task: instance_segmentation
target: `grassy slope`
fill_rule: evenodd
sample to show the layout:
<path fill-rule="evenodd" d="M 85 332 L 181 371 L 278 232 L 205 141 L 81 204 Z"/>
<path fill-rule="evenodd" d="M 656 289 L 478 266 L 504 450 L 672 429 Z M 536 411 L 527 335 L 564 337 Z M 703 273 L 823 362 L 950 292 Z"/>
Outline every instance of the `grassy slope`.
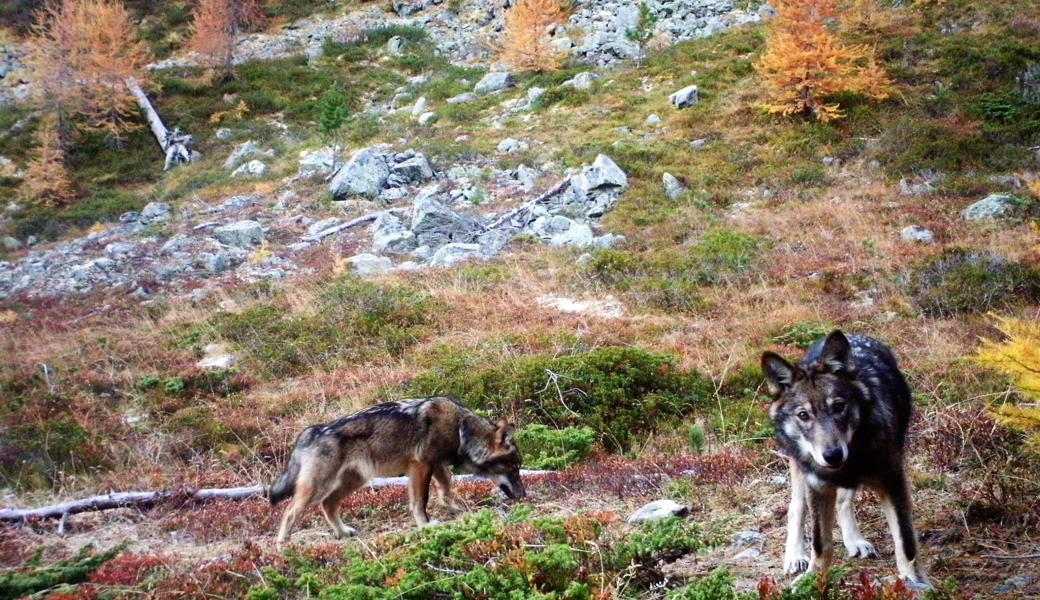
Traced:
<path fill-rule="evenodd" d="M 709 384 L 684 387 L 662 381 L 621 395 L 624 402 L 677 393 L 687 416 L 628 448 L 632 457 L 684 456 L 700 430 L 709 449 L 750 445 L 756 474 L 777 472 L 760 440 L 767 428 L 754 356 L 765 346 L 780 344 L 789 353 L 832 324 L 877 335 L 895 346 L 912 381 L 922 416 L 916 429 L 914 471 L 925 541 L 938 577 L 957 576 L 967 589 L 986 589 L 1006 573 L 994 562 L 966 565 L 958 554 L 978 554 L 985 543 L 1015 552 L 1037 525 L 1035 459 L 1012 433 L 997 431 L 980 412 L 988 403 L 1008 400 L 1004 381 L 962 360 L 991 329 L 979 315 L 921 316 L 908 283 L 913 269 L 954 246 L 995 251 L 1028 265 L 1037 265 L 1036 237 L 1023 220 L 997 226 L 965 224 L 957 212 L 986 193 L 1004 189 L 987 177 L 1032 169 L 1030 147 L 1040 143 L 1037 115 L 1013 99 L 1014 77 L 1026 63 L 1040 59 L 1040 10 L 1031 2 L 949 2 L 900 10 L 852 35 L 877 45 L 903 96 L 882 106 L 851 101 L 849 119 L 832 126 L 769 118 L 753 107 L 760 98 L 752 65 L 764 42 L 761 29 L 745 29 L 668 49 L 638 68 L 605 75 L 591 92 L 554 92 L 535 114 L 507 118 L 501 131 L 489 125 L 504 96 L 453 108 L 442 101 L 466 88 L 453 80 L 480 75 L 455 71 L 430 56 L 395 62 L 371 48 L 334 47 L 317 71 L 294 61 L 247 65 L 239 81 L 216 89 L 169 74 L 157 103 L 172 122 L 194 122 L 208 161 L 159 180 L 112 151 L 74 160 L 87 190 L 115 207 L 76 206 L 78 227 L 152 199 L 179 201 L 195 193 L 215 199 L 241 190 L 215 176 L 230 145 L 215 140 L 208 115 L 230 108 L 223 95 L 237 92 L 250 108 L 239 137 L 281 144 L 265 121 L 275 113 L 299 135 L 309 138 L 320 97 L 333 81 L 343 82 L 354 98 L 387 97 L 411 73 L 434 75 L 424 92 L 443 117 L 430 131 L 396 116 L 381 123 L 357 116 L 338 137 L 350 145 L 405 138 L 449 164 L 452 157 L 491 153 L 507 135 L 535 142 L 528 154 L 500 161 L 500 165 L 551 161 L 574 167 L 606 152 L 629 174 L 633 186 L 605 226 L 630 238 L 618 251 L 596 253 L 586 266 L 576 266 L 577 253 L 521 244 L 494 262 L 423 274 L 394 274 L 375 284 L 330 279 L 331 257 L 313 256 L 319 275 L 306 282 L 229 290 L 221 300 L 194 306 L 172 303 L 92 315 L 93 300 L 55 306 L 11 303 L 14 321 L 5 327 L 1 417 L 11 429 L 2 477 L 26 503 L 60 492 L 186 484 L 233 484 L 271 477 L 298 428 L 407 391 L 464 390 L 469 401 L 493 408 L 538 391 L 514 363 L 575 354 L 580 368 L 598 369 L 590 350 L 628 346 L 671 355 L 676 375 L 696 374 Z M 706 518 L 737 518 L 730 528 L 762 526 L 778 540 L 783 496 L 746 485 L 752 474 L 742 471 L 733 502 L 701 506 Z M 202 534 L 185 516 L 164 515 L 161 525 L 216 547 L 270 531 L 271 512 L 261 506 L 243 509 L 246 520 L 225 521 L 228 507 L 205 508 L 203 522 L 239 523 Z M 627 316 L 615 321 L 530 309 L 536 297 L 547 293 L 578 297 L 614 295 L 625 303 Z M 626 494 L 620 506 L 566 487 L 536 491 L 541 513 L 553 513 L 556 502 L 617 510 L 662 493 L 697 504 L 700 491 L 680 487 Z M 190 367 L 206 342 L 243 342 L 247 354 L 238 372 L 206 376 Z M 941 169 L 940 194 L 924 199 L 898 195 L 898 178 Z M 696 109 L 676 113 L 667 103 L 668 92 L 698 82 L 704 99 Z M 907 224 L 929 225 L 939 236 L 935 246 L 904 244 L 897 233 Z M 666 198 L 659 182 L 664 171 L 685 179 L 692 191 L 678 202 Z M 399 510 L 392 499 L 386 514 L 357 505 L 350 514 L 372 526 Z M 979 308 L 1030 317 L 1037 303 L 1013 301 Z M 748 521 L 752 506 L 765 502 L 778 511 L 761 522 Z M 522 87 L 560 83 L 568 74 L 525 79 Z M 108 535 L 102 518 L 86 526 L 81 538 Z M 18 225 L 63 217 L 31 209 Z M 659 131 L 642 124 L 651 112 L 665 119 Z M 841 158 L 841 167 L 823 167 L 823 157 Z M 704 149 L 690 150 L 691 139 L 707 139 Z M 28 534 L 14 545 L 49 539 Z M 993 469 L 991 464 L 1011 464 L 1022 471 Z M 961 531 L 986 530 L 986 541 Z M 534 399 L 556 407 L 551 393 Z M 648 376 L 644 362 L 631 376 Z M 288 158 L 275 171 L 292 169 Z"/>

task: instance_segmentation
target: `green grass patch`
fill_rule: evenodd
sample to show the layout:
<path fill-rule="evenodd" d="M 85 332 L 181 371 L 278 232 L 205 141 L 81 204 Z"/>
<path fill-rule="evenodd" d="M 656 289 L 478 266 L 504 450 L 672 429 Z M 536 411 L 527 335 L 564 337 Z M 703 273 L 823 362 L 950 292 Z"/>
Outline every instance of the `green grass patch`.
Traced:
<path fill-rule="evenodd" d="M 432 315 L 437 309 L 436 303 L 426 295 L 402 286 L 373 283 L 354 278 L 343 278 L 333 282 L 320 294 L 315 309 L 309 313 L 295 313 L 276 301 L 256 303 L 239 313 L 220 312 L 210 319 L 211 336 L 238 344 L 262 375 L 276 377 L 302 373 L 313 369 L 326 368 L 342 361 L 400 356 L 406 349 L 433 331 Z"/>

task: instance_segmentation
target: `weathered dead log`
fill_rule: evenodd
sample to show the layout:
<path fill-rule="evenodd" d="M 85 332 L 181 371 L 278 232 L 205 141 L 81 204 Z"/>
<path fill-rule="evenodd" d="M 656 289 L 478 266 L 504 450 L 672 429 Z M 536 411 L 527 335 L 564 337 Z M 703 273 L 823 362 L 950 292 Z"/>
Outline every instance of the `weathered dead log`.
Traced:
<path fill-rule="evenodd" d="M 177 128 L 171 131 L 166 127 L 161 118 L 148 99 L 146 95 L 135 78 L 127 78 L 126 83 L 127 87 L 134 96 L 146 119 L 152 132 L 166 156 L 164 170 L 165 171 L 179 164 L 186 164 L 192 162 L 194 158 L 192 149 L 193 137 L 183 133 Z"/>
<path fill-rule="evenodd" d="M 95 512 L 123 508 L 147 509 L 162 503 L 172 504 L 176 503 L 185 504 L 223 500 L 236 501 L 254 498 L 266 498 L 268 486 L 262 485 L 228 488 L 212 488 L 135 492 L 115 492 L 32 509 L 0 509 L 0 522 L 9 522 L 20 523 L 53 519 L 61 519 L 64 523 L 70 515 L 88 512 Z M 393 477 L 389 478 L 373 478 L 367 486 L 372 489 L 394 486 L 405 486 L 408 481 L 408 477 Z M 486 481 L 482 477 L 468 474 L 454 476 L 454 481 Z M 522 470 L 521 476 L 534 476 L 548 473 L 548 471 Z"/>
<path fill-rule="evenodd" d="M 571 184 L 571 178 L 567 177 L 553 187 L 533 200 L 529 201 L 518 207 L 505 213 L 486 226 L 487 231 L 497 229 L 510 222 L 515 218 L 531 211 L 536 206 L 544 203 L 554 198 L 564 191 Z M 521 228 L 527 223 L 512 223 L 515 228 Z"/>
<path fill-rule="evenodd" d="M 301 239 L 305 241 L 320 241 L 327 237 L 337 234 L 345 230 L 364 224 L 372 222 L 385 213 L 400 213 L 401 209 L 390 209 L 390 210 L 371 213 L 317 232 L 312 235 L 305 236 Z"/>

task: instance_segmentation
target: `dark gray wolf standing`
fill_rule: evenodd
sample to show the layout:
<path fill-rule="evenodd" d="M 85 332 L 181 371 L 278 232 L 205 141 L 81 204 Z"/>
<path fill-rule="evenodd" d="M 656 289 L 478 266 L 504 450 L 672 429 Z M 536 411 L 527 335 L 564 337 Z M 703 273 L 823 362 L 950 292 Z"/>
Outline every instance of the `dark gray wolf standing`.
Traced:
<path fill-rule="evenodd" d="M 292 502 L 284 513 L 277 539 L 279 547 L 287 541 L 295 524 L 305 510 L 317 503 L 337 537 L 351 535 L 357 531 L 344 525 L 339 516 L 340 502 L 374 477 L 409 475 L 409 509 L 419 527 L 429 524 L 427 509 L 431 480 L 436 482 L 446 505 L 454 511 L 462 510 L 451 491 L 451 466 L 489 478 L 510 498 L 519 499 L 526 495 L 520 476 L 521 457 L 513 441 L 514 427 L 504 421 L 494 424 L 469 410 L 454 398 L 422 398 L 379 404 L 329 424 L 311 427 L 300 433 L 286 469 L 270 487 L 269 498 L 272 506 L 292 495 Z"/>
<path fill-rule="evenodd" d="M 792 365 L 775 353 L 767 352 L 762 355 L 762 366 L 772 398 L 770 413 L 780 444 L 789 461 L 792 488 L 784 562 L 785 573 L 827 570 L 833 558 L 832 533 L 835 517 L 835 505 L 845 547 L 852 558 L 876 555 L 875 547 L 861 536 L 854 514 L 853 503 L 857 489 L 863 485 L 878 491 L 894 542 L 897 566 L 900 576 L 923 585 L 928 582 L 918 562 L 917 541 L 912 521 L 910 491 L 904 468 L 905 441 L 912 411 L 910 390 L 889 347 L 874 339 L 835 331 L 812 347 L 799 365 Z M 812 516 L 811 559 L 805 555 L 802 530 L 808 501 Z"/>

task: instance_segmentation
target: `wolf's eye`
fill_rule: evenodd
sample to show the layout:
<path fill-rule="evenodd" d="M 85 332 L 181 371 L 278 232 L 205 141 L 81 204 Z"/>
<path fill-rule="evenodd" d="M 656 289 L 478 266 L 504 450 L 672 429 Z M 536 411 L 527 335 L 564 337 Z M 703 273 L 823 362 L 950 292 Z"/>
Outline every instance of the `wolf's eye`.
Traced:
<path fill-rule="evenodd" d="M 807 421 L 811 418 L 808 412 L 804 410 L 802 410 L 797 413 L 797 417 L 801 420 L 803 421 Z"/>
<path fill-rule="evenodd" d="M 846 407 L 846 402 L 842 401 L 836 401 L 832 403 L 832 409 L 834 413 L 843 413 Z"/>

